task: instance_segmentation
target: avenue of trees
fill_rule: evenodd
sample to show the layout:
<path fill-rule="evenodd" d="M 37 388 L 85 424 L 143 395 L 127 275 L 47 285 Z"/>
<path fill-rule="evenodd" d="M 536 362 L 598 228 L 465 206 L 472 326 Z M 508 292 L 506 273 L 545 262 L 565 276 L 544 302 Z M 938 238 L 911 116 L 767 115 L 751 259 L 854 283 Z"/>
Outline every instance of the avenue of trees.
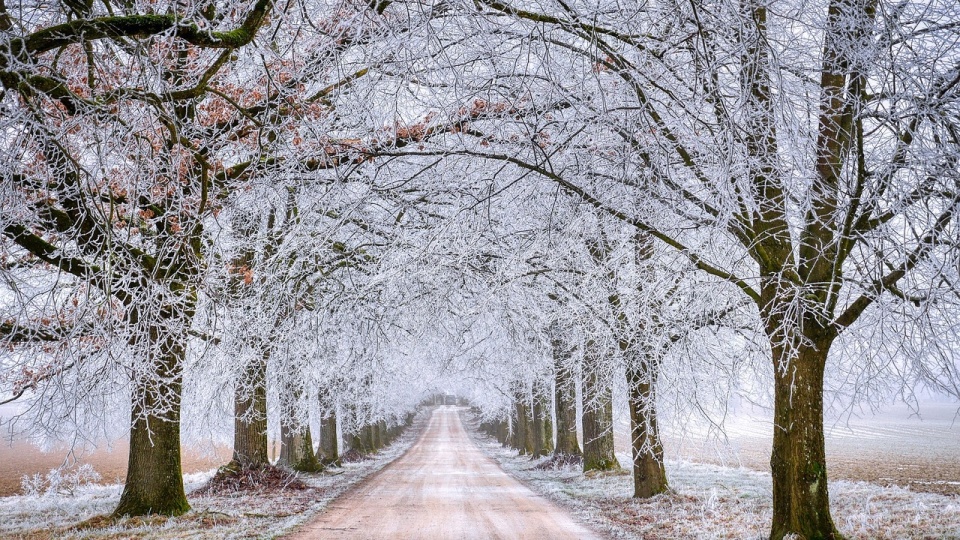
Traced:
<path fill-rule="evenodd" d="M 629 4 L 598 1 L 235 0 L 0 0 L 0 402 L 17 402 L 22 412 L 10 427 L 38 438 L 95 439 L 117 421 L 130 432 L 129 474 L 115 515 L 180 514 L 190 509 L 181 477 L 181 441 L 214 431 L 234 441 L 229 471 L 268 467 L 268 438 L 281 440 L 280 466 L 310 472 L 340 462 L 340 448 L 373 452 L 395 436 L 421 401 L 453 388 L 479 408 L 483 429 L 522 453 L 593 469 L 632 467 L 636 498 L 667 491 L 658 410 L 689 414 L 721 410 L 740 387 L 767 398 L 774 411 L 772 538 L 840 538 L 830 513 L 823 424 L 825 410 L 923 387 L 960 397 L 957 352 L 960 286 L 960 6 L 952 0 L 654 0 Z M 633 463 L 618 463 L 613 445 L 615 393 L 624 391 L 629 412 Z"/>

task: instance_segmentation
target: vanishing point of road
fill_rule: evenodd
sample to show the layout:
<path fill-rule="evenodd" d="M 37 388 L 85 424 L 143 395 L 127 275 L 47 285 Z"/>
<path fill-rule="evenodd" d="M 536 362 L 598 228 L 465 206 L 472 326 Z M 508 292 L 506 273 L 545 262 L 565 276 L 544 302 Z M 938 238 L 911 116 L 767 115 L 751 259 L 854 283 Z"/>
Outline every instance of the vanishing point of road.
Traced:
<path fill-rule="evenodd" d="M 428 425 L 416 443 L 402 456 L 375 475 L 334 501 L 320 514 L 290 537 L 296 540 L 321 539 L 526 539 L 594 539 L 598 537 L 555 506 L 507 474 L 478 448 L 464 430 L 457 408 L 445 406 L 433 410 Z"/>

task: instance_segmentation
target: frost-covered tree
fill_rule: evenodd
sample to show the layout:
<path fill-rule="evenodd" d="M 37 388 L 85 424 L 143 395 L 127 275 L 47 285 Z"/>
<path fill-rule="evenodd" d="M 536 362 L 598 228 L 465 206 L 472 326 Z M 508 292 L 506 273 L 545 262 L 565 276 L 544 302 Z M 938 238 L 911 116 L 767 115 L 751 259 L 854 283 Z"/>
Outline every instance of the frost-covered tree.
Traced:
<path fill-rule="evenodd" d="M 525 59 L 518 64 L 489 60 L 489 90 L 535 110 L 522 125 L 510 124 L 519 115 L 505 116 L 499 126 L 459 152 L 506 161 L 553 181 L 564 191 L 629 224 L 686 257 L 697 269 L 734 284 L 755 305 L 767 340 L 774 379 L 774 512 L 771 537 L 837 538 L 829 509 L 823 430 L 823 381 L 835 343 L 863 338 L 857 323 L 887 313 L 885 339 L 898 340 L 897 329 L 924 327 L 930 310 L 955 310 L 957 179 L 957 21 L 960 17 L 954 2 L 887 2 L 868 0 L 836 0 L 813 3 L 733 1 L 637 4 L 506 3 L 493 0 L 479 6 L 499 47 Z M 941 348 L 942 356 L 904 356 L 899 362 L 927 375 L 947 377 L 937 384 L 952 388 L 953 353 Z M 835 355 L 835 361 L 855 373 L 856 359 Z"/>
<path fill-rule="evenodd" d="M 181 513 L 187 509 L 180 473 L 180 401 L 184 389 L 213 405 L 231 390 L 237 461 L 266 462 L 267 417 L 274 417 L 290 465 L 313 460 L 307 430 L 312 418 L 335 419 L 357 447 L 374 448 L 426 393 L 475 384 L 473 398 L 492 422 L 516 413 L 514 445 L 535 455 L 547 452 L 547 387 L 553 383 L 559 454 L 576 454 L 574 377 L 583 377 L 585 464 L 613 465 L 610 388 L 626 374 L 634 439 L 638 496 L 664 488 L 656 420 L 657 380 L 686 369 L 690 381 L 713 368 L 690 360 L 701 330 L 736 323 L 764 336 L 774 403 L 772 539 L 837 537 L 829 510 L 823 430 L 824 389 L 830 378 L 909 385 L 920 380 L 957 394 L 955 343 L 957 312 L 959 8 L 949 0 L 890 2 L 884 0 L 579 2 L 297 2 L 276 10 L 271 2 L 95 2 L 0 4 L 0 204 L 0 371 L 4 395 L 29 397 L 37 427 L 55 430 L 66 409 L 78 423 L 116 409 L 116 388 L 130 393 L 131 449 L 128 481 L 116 514 Z M 889 361 L 876 363 L 846 352 L 880 347 L 866 327 L 878 328 Z M 695 389 L 678 383 L 670 392 L 695 394 Z"/>
<path fill-rule="evenodd" d="M 118 408 L 110 399 L 118 387 L 131 390 L 132 429 L 128 480 L 116 514 L 181 513 L 187 509 L 180 474 L 180 399 L 190 337 L 208 346 L 224 341 L 212 328 L 194 328 L 195 314 L 215 301 L 211 275 L 228 266 L 242 288 L 254 277 L 244 258 L 270 258 L 255 245 L 231 253 L 221 253 L 219 215 L 230 216 L 235 195 L 259 182 L 292 185 L 291 177 L 363 161 L 349 143 L 324 131 L 325 100 L 359 74 L 339 71 L 352 65 L 341 60 L 345 47 L 370 41 L 369 27 L 381 28 L 385 4 L 355 8 L 314 3 L 278 14 L 270 1 L 234 5 L 226 3 L 106 3 L 20 4 L 15 11 L 0 5 L 3 119 L 3 149 L 4 319 L 1 336 L 10 347 L 4 358 L 4 381 L 15 398 L 32 389 L 33 416 L 50 427 L 51 411 L 63 408 L 104 415 Z M 245 321 L 256 330 L 253 343 L 266 336 L 259 323 L 276 325 L 280 312 Z M 269 19 L 271 28 L 266 40 L 258 33 Z M 250 342 L 263 359 L 270 350 Z M 108 403 L 108 407 L 90 407 L 95 397 Z M 292 45 L 314 45 L 307 54 Z M 306 21 L 317 12 L 329 18 Z"/>
<path fill-rule="evenodd" d="M 117 382 L 129 390 L 131 421 L 127 482 L 115 514 L 182 513 L 188 509 L 180 472 L 180 402 L 183 366 L 191 324 L 203 284 L 207 221 L 216 211 L 221 193 L 244 174 L 230 165 L 258 155 L 258 121 L 233 115 L 240 87 L 262 88 L 262 70 L 243 66 L 253 58 L 248 51 L 274 5 L 265 0 L 218 12 L 215 3 L 20 3 L 16 10 L 0 7 L 0 81 L 3 85 L 2 212 L 5 325 L 2 338 L 12 347 L 4 355 L 4 379 L 15 396 L 28 388 L 35 391 L 37 410 L 72 406 L 93 391 L 102 396 L 115 392 Z"/>

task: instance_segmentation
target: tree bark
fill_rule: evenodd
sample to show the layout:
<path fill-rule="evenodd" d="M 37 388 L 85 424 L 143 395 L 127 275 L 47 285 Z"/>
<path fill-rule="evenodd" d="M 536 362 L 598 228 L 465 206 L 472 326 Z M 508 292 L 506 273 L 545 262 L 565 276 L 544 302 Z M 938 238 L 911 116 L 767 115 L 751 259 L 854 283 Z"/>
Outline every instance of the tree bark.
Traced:
<path fill-rule="evenodd" d="M 372 453 L 376 452 L 377 448 L 376 441 L 376 429 L 375 424 L 368 424 L 364 426 L 363 433 L 363 441 L 364 445 L 368 452 Z"/>
<path fill-rule="evenodd" d="M 823 380 L 825 364 L 833 338 L 827 337 L 797 345 L 792 353 L 783 343 L 772 339 L 775 376 L 773 449 L 771 459 L 773 483 L 773 522 L 770 539 L 780 540 L 793 534 L 809 540 L 834 539 L 841 538 L 832 520 L 829 503 L 823 423 Z"/>
<path fill-rule="evenodd" d="M 529 455 L 532 457 L 537 457 L 537 450 L 536 448 L 538 435 L 536 429 L 537 427 L 537 423 L 533 413 L 533 407 L 529 404 L 524 404 L 525 410 L 527 414 L 525 425 L 524 443 L 525 455 Z"/>
<path fill-rule="evenodd" d="M 608 383 L 603 381 L 593 366 L 587 365 L 584 370 L 582 427 L 584 443 L 583 452 L 583 471 L 598 470 L 612 470 L 620 467 L 614 452 L 612 389 Z M 590 343 L 586 346 L 592 353 L 596 354 L 595 345 Z"/>
<path fill-rule="evenodd" d="M 633 465 L 634 489 L 634 498 L 648 498 L 667 491 L 668 485 L 663 460 L 663 448 L 658 429 L 655 396 L 657 372 L 657 366 L 652 365 L 652 359 L 646 358 L 641 360 L 645 364 L 638 367 L 630 367 L 627 371 L 628 397 L 631 421 L 631 442 Z"/>
<path fill-rule="evenodd" d="M 350 443 L 349 445 L 351 449 L 361 454 L 365 454 L 368 453 L 368 449 L 366 448 L 364 443 L 362 435 L 363 431 L 361 427 L 357 432 L 351 434 L 349 438 Z"/>
<path fill-rule="evenodd" d="M 335 410 L 331 410 L 324 416 L 320 420 L 320 440 L 317 454 L 317 458 L 320 464 L 326 466 L 333 465 L 338 467 L 341 463 L 339 454 L 337 430 L 337 419 Z"/>
<path fill-rule="evenodd" d="M 321 468 L 314 453 L 308 422 L 301 420 L 297 413 L 298 409 L 301 404 L 304 393 L 302 382 L 292 371 L 280 389 L 281 413 L 282 417 L 280 425 L 281 437 L 281 449 L 277 464 L 300 472 L 318 472 Z"/>
<path fill-rule="evenodd" d="M 533 453 L 532 432 L 531 421 L 529 409 L 522 394 L 518 394 L 515 401 L 515 411 L 516 421 L 514 431 L 514 446 L 521 455 L 528 455 Z"/>
<path fill-rule="evenodd" d="M 297 471 L 306 472 L 319 472 L 322 468 L 317 460 L 313 450 L 312 440 L 309 429 L 305 426 L 289 425 L 281 424 L 281 450 L 278 465 L 284 466 Z"/>
<path fill-rule="evenodd" d="M 250 362 L 244 371 L 235 391 L 234 444 L 232 461 L 230 465 L 239 468 L 259 467 L 269 465 L 267 427 L 266 370 L 270 355 L 270 349 L 263 352 L 262 357 Z"/>
<path fill-rule="evenodd" d="M 552 424 L 550 419 L 551 415 L 551 403 L 548 397 L 550 393 L 544 386 L 542 382 L 535 381 L 533 388 L 533 409 L 532 414 L 533 450 L 532 454 L 534 458 L 541 457 L 550 454 L 553 450 L 553 441 Z"/>
<path fill-rule="evenodd" d="M 511 446 L 522 454 L 524 446 L 523 441 L 523 434 L 525 431 L 525 426 L 522 425 L 523 418 L 522 407 L 519 401 L 514 401 L 514 407 L 513 414 L 511 418 Z"/>
<path fill-rule="evenodd" d="M 385 448 L 389 443 L 389 436 L 387 428 L 386 421 L 380 420 L 375 424 L 376 442 L 376 446 L 378 450 Z"/>
<path fill-rule="evenodd" d="M 546 454 L 552 454 L 554 449 L 554 436 L 552 404 L 552 400 L 551 402 L 547 402 L 547 406 L 545 408 L 545 413 L 543 421 L 544 423 L 544 448 Z"/>
<path fill-rule="evenodd" d="M 502 446 L 506 446 L 509 441 L 509 423 L 506 421 L 501 419 L 496 422 L 497 430 L 497 438 Z"/>
<path fill-rule="evenodd" d="M 132 399 L 132 422 L 126 480 L 119 504 L 113 512 L 113 516 L 135 516 L 152 514 L 181 515 L 190 509 L 184 490 L 181 462 L 180 433 L 180 412 L 182 381 L 182 364 L 185 353 L 185 344 L 176 338 L 167 336 L 158 345 L 156 370 L 151 379 L 135 381 Z M 151 343 L 157 343 L 167 330 L 154 327 L 150 332 Z"/>
<path fill-rule="evenodd" d="M 556 434 L 556 444 L 553 455 L 583 456 L 577 436 L 577 410 L 575 382 L 568 367 L 564 365 L 564 361 L 557 353 L 558 348 L 554 347 L 555 363 L 555 384 Z"/>
<path fill-rule="evenodd" d="M 270 465 L 267 430 L 267 394 L 266 389 L 267 369 L 273 349 L 266 340 L 253 334 L 245 342 L 252 350 L 261 349 L 261 354 L 248 362 L 236 383 L 234 397 L 234 444 L 232 460 L 227 467 L 237 471 L 246 468 L 257 468 Z M 243 247 L 231 263 L 234 268 L 252 269 L 256 256 L 256 249 L 252 243 Z M 259 234 L 259 222 L 255 220 L 246 221 L 235 219 L 233 224 L 238 236 L 245 238 L 257 238 Z M 242 303 L 248 293 L 245 289 L 249 286 L 238 272 L 230 277 L 231 293 Z M 272 211 L 267 220 L 272 223 L 274 215 Z"/>

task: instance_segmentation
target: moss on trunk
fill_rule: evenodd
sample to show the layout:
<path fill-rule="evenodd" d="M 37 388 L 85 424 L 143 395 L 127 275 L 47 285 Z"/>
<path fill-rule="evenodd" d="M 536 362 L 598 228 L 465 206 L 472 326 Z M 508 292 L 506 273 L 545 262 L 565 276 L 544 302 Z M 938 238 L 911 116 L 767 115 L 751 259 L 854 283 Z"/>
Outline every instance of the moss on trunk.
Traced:
<path fill-rule="evenodd" d="M 281 425 L 281 450 L 278 464 L 293 470 L 303 472 L 319 472 L 322 468 L 313 451 L 312 439 L 309 429 L 305 426 L 293 426 Z"/>

